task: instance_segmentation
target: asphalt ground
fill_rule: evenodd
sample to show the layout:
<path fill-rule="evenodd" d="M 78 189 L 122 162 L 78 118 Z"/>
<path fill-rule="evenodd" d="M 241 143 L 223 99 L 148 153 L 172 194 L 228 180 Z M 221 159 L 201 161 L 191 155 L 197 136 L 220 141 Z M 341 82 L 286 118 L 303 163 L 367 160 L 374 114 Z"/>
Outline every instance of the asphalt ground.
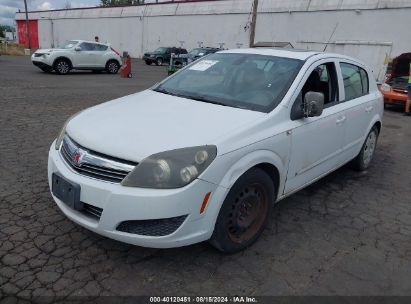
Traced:
<path fill-rule="evenodd" d="M 116 75 L 79 72 L 64 76 L 43 73 L 31 64 L 29 58 L 0 56 L 0 298 L 10 295 L 26 298 L 41 295 L 58 299 L 78 295 L 255 295 L 411 295 L 411 117 L 403 117 L 400 109 L 385 110 L 384 123 L 374 160 L 368 171 L 361 173 L 353 171 L 346 166 L 279 203 L 273 210 L 268 227 L 255 245 L 246 251 L 233 255 L 223 255 L 204 242 L 188 247 L 164 250 L 143 248 L 117 242 L 83 229 L 66 218 L 51 199 L 47 181 L 47 155 L 49 147 L 66 119 L 82 109 L 147 88 L 166 76 L 166 67 L 146 66 L 142 61 L 133 60 L 133 79 L 123 79 Z"/>

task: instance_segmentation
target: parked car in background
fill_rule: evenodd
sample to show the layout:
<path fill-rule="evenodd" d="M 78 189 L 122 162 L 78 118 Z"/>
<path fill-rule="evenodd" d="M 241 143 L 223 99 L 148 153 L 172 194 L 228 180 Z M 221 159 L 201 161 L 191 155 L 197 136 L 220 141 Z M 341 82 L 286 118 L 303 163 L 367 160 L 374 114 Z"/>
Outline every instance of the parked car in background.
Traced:
<path fill-rule="evenodd" d="M 81 40 L 71 40 L 65 42 L 59 48 L 45 49 L 38 49 L 31 57 L 32 63 L 45 72 L 50 72 L 54 71 L 59 74 L 68 74 L 72 69 L 79 70 L 106 71 L 112 74 L 116 74 L 120 68 L 122 60 L 118 52 L 111 48 L 109 44 L 99 43 Z"/>
<path fill-rule="evenodd" d="M 168 63 L 170 62 L 171 54 L 179 55 L 182 54 L 187 54 L 187 50 L 183 48 L 171 47 L 160 47 L 155 50 L 156 51 L 144 53 L 143 58 L 143 59 L 147 65 L 152 65 L 150 64 L 155 63 L 157 65 L 163 65 L 163 63 Z"/>
<path fill-rule="evenodd" d="M 192 62 L 200 58 L 209 54 L 211 54 L 221 50 L 222 49 L 216 48 L 205 47 L 203 48 L 196 48 L 192 50 L 187 54 L 173 55 L 171 57 L 169 66 L 168 71 L 168 75 L 170 75 L 174 73 L 183 67 Z"/>
<path fill-rule="evenodd" d="M 207 47 L 204 47 L 200 48 L 196 48 L 191 50 L 187 55 L 189 63 L 198 59 L 209 54 L 211 54 L 221 50 L 222 49 L 216 48 Z"/>
<path fill-rule="evenodd" d="M 162 248 L 183 246 L 207 240 L 219 250 L 229 253 L 237 252 L 253 244 L 261 234 L 267 222 L 273 204 L 307 186 L 350 161 L 356 170 L 366 170 L 371 164 L 381 127 L 383 111 L 383 100 L 370 69 L 360 62 L 347 56 L 306 51 L 294 51 L 275 49 L 238 49 L 218 52 L 200 59 L 150 89 L 89 108 L 79 113 L 67 121 L 49 150 L 48 177 L 52 195 L 58 206 L 67 217 L 82 226 L 97 233 L 120 241 L 142 246 Z"/>
<path fill-rule="evenodd" d="M 390 71 L 387 70 L 387 76 L 385 82 L 380 86 L 380 90 L 384 97 L 384 105 L 399 105 L 405 107 L 406 102 L 408 97 L 408 87 L 409 71 L 411 59 L 411 53 L 405 53 L 395 58 L 394 58 L 390 66 Z"/>

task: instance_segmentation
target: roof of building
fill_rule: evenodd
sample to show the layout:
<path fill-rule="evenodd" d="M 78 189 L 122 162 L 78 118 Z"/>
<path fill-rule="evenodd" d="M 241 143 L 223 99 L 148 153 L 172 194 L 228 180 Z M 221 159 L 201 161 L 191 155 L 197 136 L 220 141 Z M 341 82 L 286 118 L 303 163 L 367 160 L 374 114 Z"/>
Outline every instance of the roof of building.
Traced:
<path fill-rule="evenodd" d="M 218 14 L 241 13 L 249 14 L 251 8 L 252 0 L 237 0 L 215 1 L 210 5 L 211 0 L 201 0 L 197 1 L 168 2 L 129 6 L 109 7 L 97 7 L 65 9 L 45 11 L 41 11 L 29 12 L 30 19 L 54 19 L 75 18 L 126 17 L 185 15 L 205 15 Z M 411 0 L 348 0 L 291 0 L 287 1 L 277 0 L 259 0 L 258 12 L 267 13 L 323 11 L 344 10 L 357 10 L 399 8 L 411 8 Z M 16 14 L 16 20 L 25 20 L 25 14 L 23 11 Z"/>

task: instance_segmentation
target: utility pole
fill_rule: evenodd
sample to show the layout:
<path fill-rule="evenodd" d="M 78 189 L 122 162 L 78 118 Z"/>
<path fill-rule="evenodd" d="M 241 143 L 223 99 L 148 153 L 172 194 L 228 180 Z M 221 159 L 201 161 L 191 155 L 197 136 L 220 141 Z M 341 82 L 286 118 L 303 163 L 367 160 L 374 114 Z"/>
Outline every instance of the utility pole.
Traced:
<path fill-rule="evenodd" d="M 257 18 L 258 0 L 253 0 L 252 14 L 252 18 L 250 26 L 250 34 L 249 47 L 253 47 L 254 45 L 255 35 L 255 31 Z"/>
<path fill-rule="evenodd" d="M 26 30 L 27 36 L 28 48 L 31 49 L 30 40 L 30 33 L 29 22 L 28 15 L 27 4 L 27 0 L 24 0 L 25 9 L 26 23 Z"/>

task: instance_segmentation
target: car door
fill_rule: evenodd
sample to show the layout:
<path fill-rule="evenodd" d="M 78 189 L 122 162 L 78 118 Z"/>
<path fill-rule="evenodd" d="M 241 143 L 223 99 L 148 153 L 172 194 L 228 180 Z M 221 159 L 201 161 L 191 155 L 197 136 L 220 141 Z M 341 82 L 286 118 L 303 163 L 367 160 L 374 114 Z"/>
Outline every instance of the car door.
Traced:
<path fill-rule="evenodd" d="M 363 68 L 355 64 L 348 61 L 339 61 L 339 67 L 344 90 L 344 94 L 343 101 L 346 105 L 345 115 L 346 119 L 346 128 L 344 137 L 343 148 L 344 154 L 347 159 L 347 161 L 355 157 L 359 152 L 364 142 L 367 130 L 372 118 L 372 115 L 376 109 L 376 97 L 369 93 L 369 77 L 367 71 Z"/>
<path fill-rule="evenodd" d="M 99 65 L 97 64 L 99 52 L 94 48 L 96 44 L 89 42 L 83 42 L 79 45 L 81 49 L 81 50 L 77 52 L 77 67 L 82 68 L 91 68 L 96 67 Z"/>
<path fill-rule="evenodd" d="M 108 52 L 108 47 L 107 45 L 99 44 L 95 44 L 95 51 L 96 55 L 95 60 L 95 66 L 99 68 L 105 68 L 106 64 L 109 59 L 109 56 L 110 52 Z"/>
<path fill-rule="evenodd" d="M 331 171 L 341 165 L 344 161 L 342 157 L 342 145 L 343 147 L 345 117 L 344 114 L 345 105 L 339 102 L 339 97 L 341 93 L 338 77 L 336 62 L 332 60 L 322 60 L 312 65 L 307 71 L 301 83 L 298 96 L 292 105 L 290 110 L 291 128 L 288 132 L 291 137 L 291 152 L 286 182 L 284 192 L 286 194 L 297 190 L 303 187 L 307 184 Z M 324 109 L 321 115 L 317 117 L 303 117 L 302 106 L 304 96 L 308 91 L 322 92 L 325 97 Z"/>

